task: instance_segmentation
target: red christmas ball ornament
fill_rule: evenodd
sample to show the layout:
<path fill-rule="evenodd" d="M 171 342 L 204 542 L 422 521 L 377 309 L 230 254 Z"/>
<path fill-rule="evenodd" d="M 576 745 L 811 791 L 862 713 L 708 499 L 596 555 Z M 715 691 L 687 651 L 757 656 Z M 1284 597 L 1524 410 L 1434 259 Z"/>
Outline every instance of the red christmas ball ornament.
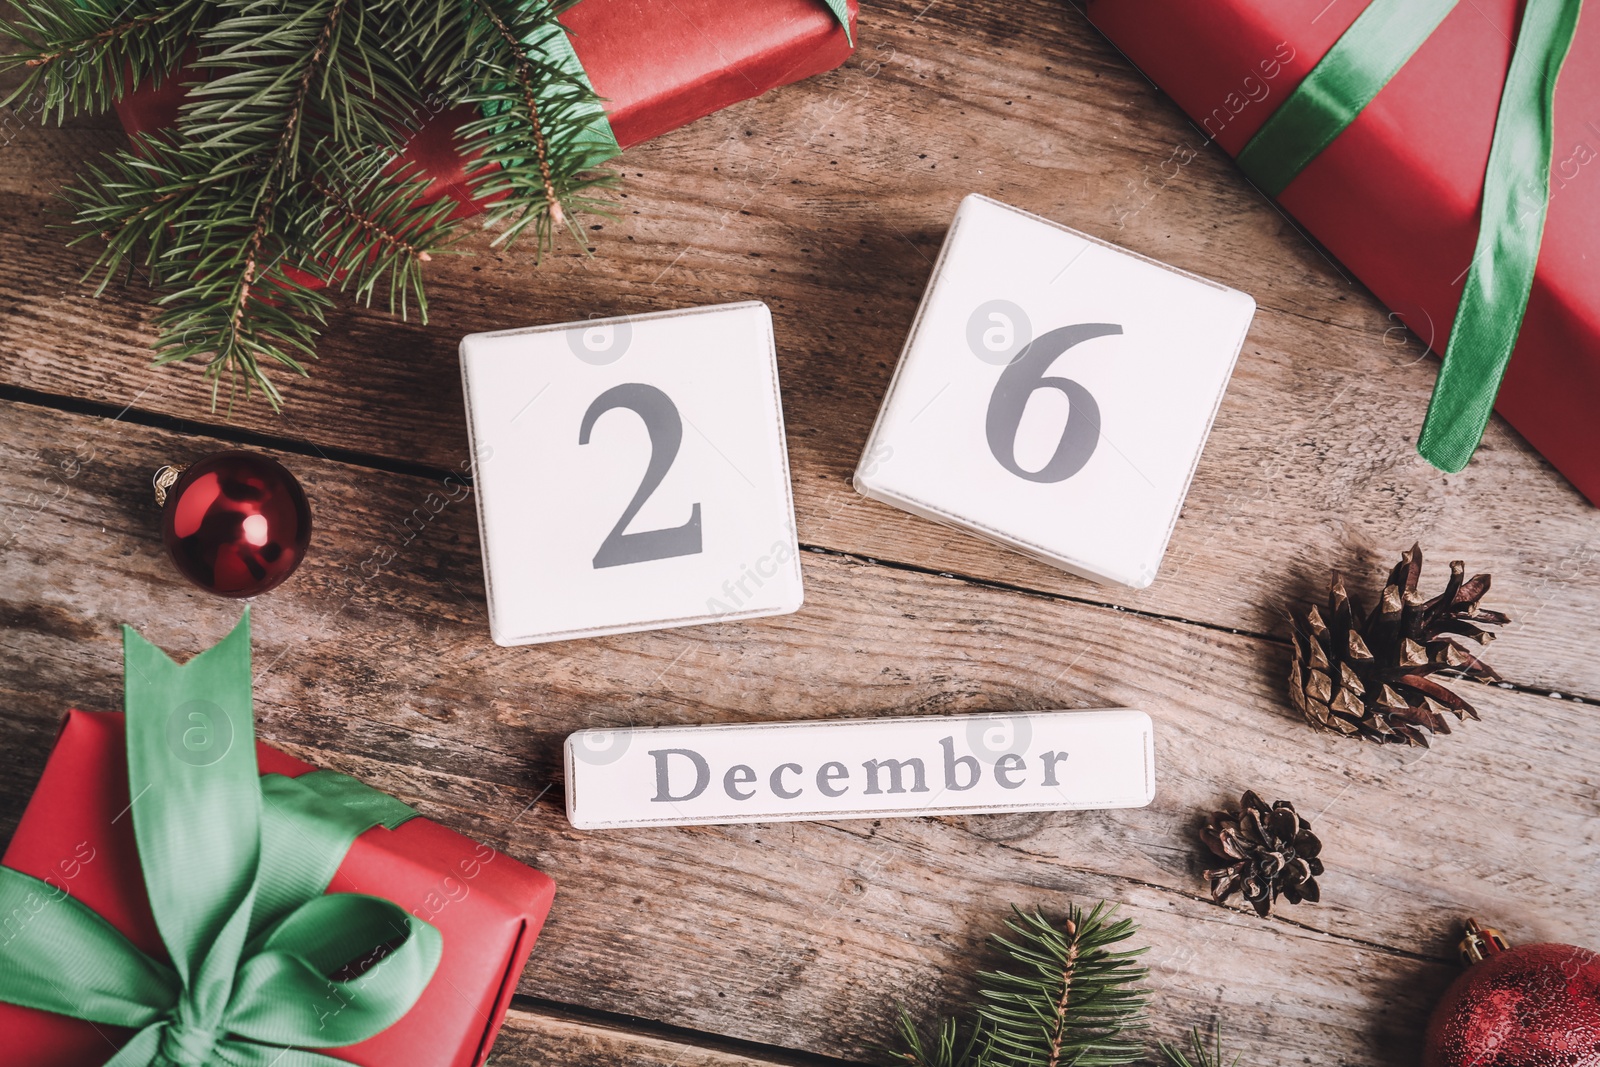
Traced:
<path fill-rule="evenodd" d="M 1498 932 L 1469 919 L 1460 951 L 1469 968 L 1455 980 L 1436 1009 L 1427 1032 L 1423 1067 L 1600 1067 L 1600 953 L 1563 944 L 1539 944 L 1511 947 Z"/>
<path fill-rule="evenodd" d="M 155 475 L 156 500 L 163 507 L 162 530 L 165 547 L 178 570 L 198 587 L 217 595 L 239 598 L 254 596 L 272 589 L 289 577 L 304 558 L 311 534 L 311 514 L 305 494 L 296 477 L 274 459 L 242 450 L 215 453 L 185 468 L 165 466 Z"/>

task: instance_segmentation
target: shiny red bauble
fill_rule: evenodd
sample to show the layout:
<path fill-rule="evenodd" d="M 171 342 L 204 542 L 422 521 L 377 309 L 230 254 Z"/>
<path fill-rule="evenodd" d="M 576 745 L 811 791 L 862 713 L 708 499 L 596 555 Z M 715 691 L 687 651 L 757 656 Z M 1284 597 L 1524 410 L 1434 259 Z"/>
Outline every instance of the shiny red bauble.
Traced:
<path fill-rule="evenodd" d="M 301 483 L 282 465 L 269 457 L 242 451 L 227 451 L 210 455 L 186 468 L 166 492 L 162 518 L 163 541 L 178 571 L 199 587 L 217 595 L 240 598 L 254 596 L 274 588 L 292 574 L 305 555 L 311 534 L 311 513 Z"/>
<path fill-rule="evenodd" d="M 1462 954 L 1472 962 L 1448 990 L 1429 1023 L 1423 1067 L 1600 1067 L 1600 953 L 1563 944 L 1534 944 L 1509 948 L 1496 932 L 1469 922 Z"/>

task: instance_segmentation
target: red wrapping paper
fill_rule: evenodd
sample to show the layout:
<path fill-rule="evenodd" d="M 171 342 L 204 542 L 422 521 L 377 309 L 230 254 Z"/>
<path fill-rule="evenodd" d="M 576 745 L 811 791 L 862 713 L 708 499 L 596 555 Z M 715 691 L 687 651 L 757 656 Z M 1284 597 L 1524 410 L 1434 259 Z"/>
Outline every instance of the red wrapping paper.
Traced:
<path fill-rule="evenodd" d="M 603 100 L 614 135 L 622 149 L 649 140 L 730 105 L 839 66 L 853 51 L 842 26 L 820 0 L 583 0 L 560 17 L 596 94 Z M 395 165 L 418 164 L 434 178 L 429 197 L 448 195 L 463 205 L 457 218 L 479 213 L 484 208 L 467 194 L 463 164 L 452 139 L 456 128 L 475 117 L 471 109 L 456 108 L 425 118 Z M 168 79 L 160 89 L 140 88 L 116 103 L 119 118 L 130 135 L 174 125 L 184 96 L 183 77 Z M 849 0 L 852 27 L 857 9 L 856 0 Z"/>
<path fill-rule="evenodd" d="M 1459 4 L 1359 117 L 1298 176 L 1277 199 L 1435 352 L 1443 352 L 1476 239 L 1485 166 L 1521 9 L 1520 0 L 1475 0 Z M 1558 84 L 1549 212 L 1527 314 L 1495 408 L 1582 492 L 1600 505 L 1600 260 L 1593 243 L 1600 234 L 1600 13 L 1585 11 Z M 1089 0 L 1088 17 L 1230 154 L 1236 154 L 1366 6 L 1283 0 Z"/>
<path fill-rule="evenodd" d="M 573 46 L 597 94 L 603 99 L 618 143 L 625 148 L 655 137 L 738 102 L 839 66 L 853 50 L 841 25 L 820 0 L 582 0 L 560 19 L 571 32 Z M 852 0 L 848 8 L 853 28 L 858 5 Z"/>
<path fill-rule="evenodd" d="M 330 892 L 366 892 L 386 898 L 435 925 L 443 936 L 443 955 L 433 979 L 412 1011 L 388 1029 L 356 1045 L 324 1052 L 364 1067 L 474 1067 L 486 1060 L 520 975 L 550 907 L 555 887 L 547 876 L 427 820 L 416 817 L 393 831 L 377 826 L 356 839 L 330 886 Z M 167 959 L 146 897 L 131 819 L 122 714 L 69 712 L 41 779 L 2 861 L 4 865 L 44 880 L 89 906 L 149 955 Z M 104 1063 L 132 1033 L 0 1002 L 1 1062 L 29 1067 L 90 1067 Z M 261 772 L 296 777 L 315 768 L 261 743 L 256 749 Z M 13 915 L 6 922 L 27 922 L 27 915 Z"/>

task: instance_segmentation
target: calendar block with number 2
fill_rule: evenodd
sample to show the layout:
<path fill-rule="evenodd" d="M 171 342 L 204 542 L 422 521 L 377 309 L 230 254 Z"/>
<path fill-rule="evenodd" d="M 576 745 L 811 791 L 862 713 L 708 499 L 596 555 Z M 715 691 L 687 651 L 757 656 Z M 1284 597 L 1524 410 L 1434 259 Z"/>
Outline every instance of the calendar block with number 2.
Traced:
<path fill-rule="evenodd" d="M 461 345 L 462 372 L 473 451 L 489 613 L 494 641 L 510 645 L 789 613 L 801 607 L 802 589 L 771 319 L 766 305 L 755 302 L 466 336 Z"/>
<path fill-rule="evenodd" d="M 1251 297 L 980 196 L 968 196 L 956 215 L 854 480 L 862 494 L 976 534 L 1086 577 L 1142 588 L 1153 580 L 1255 309 Z"/>

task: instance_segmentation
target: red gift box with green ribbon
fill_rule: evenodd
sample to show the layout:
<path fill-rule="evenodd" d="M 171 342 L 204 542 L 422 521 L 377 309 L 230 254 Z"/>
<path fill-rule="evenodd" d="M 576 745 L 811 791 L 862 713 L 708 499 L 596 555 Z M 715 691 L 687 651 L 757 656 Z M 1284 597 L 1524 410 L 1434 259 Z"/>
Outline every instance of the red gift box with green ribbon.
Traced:
<path fill-rule="evenodd" d="M 1443 470 L 1460 470 L 1471 456 L 1492 406 L 1591 500 L 1600 499 L 1600 257 L 1593 248 L 1600 231 L 1600 15 L 1593 8 L 1579 17 L 1580 0 L 1375 0 L 1333 5 L 1323 0 L 1088 0 L 1088 18 L 1239 163 L 1246 176 L 1294 217 L 1444 360 L 1427 416 L 1417 411 L 1420 453 Z"/>
<path fill-rule="evenodd" d="M 560 23 L 567 33 L 540 38 L 552 64 L 576 74 L 594 91 L 604 109 L 589 126 L 597 162 L 743 100 L 833 69 L 850 57 L 857 0 L 582 0 L 561 12 Z M 456 217 L 475 215 L 493 198 L 477 194 L 456 144 L 456 131 L 480 117 L 465 105 L 420 116 L 393 168 L 397 173 L 415 166 L 431 178 L 430 198 L 448 197 L 457 203 Z M 191 80 L 181 76 L 130 92 L 115 104 L 120 120 L 130 136 L 175 126 Z"/>
<path fill-rule="evenodd" d="M 549 877 L 421 817 L 404 804 L 345 775 L 319 770 L 253 740 L 248 615 L 223 642 L 180 666 L 129 629 L 125 631 L 126 713 L 69 712 L 37 788 L 0 866 L 0 1060 L 30 1067 L 203 1067 L 342 1067 L 471 1067 L 484 1062 L 555 891 Z"/>
<path fill-rule="evenodd" d="M 386 134 L 365 131 L 360 146 L 319 138 L 286 197 L 274 178 L 263 185 L 272 195 L 252 201 L 255 222 L 242 246 L 212 237 L 207 225 L 237 178 L 238 157 L 214 150 L 248 125 L 218 92 L 270 70 L 300 71 L 298 51 L 252 47 L 252 14 L 235 6 L 202 4 L 201 11 L 222 12 L 216 25 L 201 16 L 175 71 L 159 76 L 169 57 L 103 76 L 122 124 L 133 139 L 134 157 L 116 153 L 103 161 L 125 180 L 96 175 L 98 186 L 118 193 L 84 210 L 99 220 L 93 231 L 109 240 L 102 261 L 111 264 L 132 248 L 147 256 L 157 290 L 165 289 L 157 362 L 203 357 L 214 382 L 242 371 L 247 390 L 257 384 L 276 408 L 280 395 L 259 367 L 278 362 L 301 374 L 329 302 L 320 295 L 329 287 L 350 288 L 367 303 L 387 289 L 391 312 L 427 314 L 420 266 L 453 240 L 459 220 L 488 211 L 484 224 L 502 247 L 526 232 L 542 250 L 562 231 L 581 242 L 586 236 L 565 205 L 605 214 L 607 203 L 587 191 L 613 177 L 598 166 L 635 144 L 772 89 L 837 67 L 851 54 L 856 0 L 511 0 L 463 5 L 444 42 L 462 35 L 461 52 L 447 69 L 417 75 L 406 102 L 362 94 L 347 70 L 338 85 L 385 115 Z M 146 210 L 172 216 L 166 227 L 149 234 L 122 212 L 139 198 L 128 191 L 154 180 L 160 188 Z M 329 88 L 329 62 L 303 64 L 301 88 L 321 108 L 340 96 Z M 483 76 L 485 39 L 517 39 L 523 59 Z M 189 151 L 225 156 L 207 177 L 194 181 Z M 337 1 L 319 11 L 325 40 L 343 22 Z M 185 227 L 200 231 L 181 256 L 163 246 Z M 403 32 L 374 15 L 399 41 L 376 31 L 368 38 L 407 48 Z M 268 114 L 283 107 L 265 89 L 256 104 Z M 300 142 L 292 119 L 279 147 Z M 321 225 L 299 229 L 308 213 L 324 215 Z"/>

